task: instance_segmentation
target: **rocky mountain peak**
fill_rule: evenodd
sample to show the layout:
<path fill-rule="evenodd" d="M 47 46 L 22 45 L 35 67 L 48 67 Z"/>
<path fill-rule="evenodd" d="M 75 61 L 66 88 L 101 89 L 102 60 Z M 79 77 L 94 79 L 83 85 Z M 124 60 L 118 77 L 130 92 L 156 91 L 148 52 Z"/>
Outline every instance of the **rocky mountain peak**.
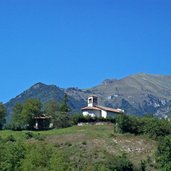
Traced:
<path fill-rule="evenodd" d="M 35 84 L 30 88 L 33 89 L 40 89 L 38 88 L 43 87 L 47 86 L 47 85 L 41 82 L 39 82 Z"/>

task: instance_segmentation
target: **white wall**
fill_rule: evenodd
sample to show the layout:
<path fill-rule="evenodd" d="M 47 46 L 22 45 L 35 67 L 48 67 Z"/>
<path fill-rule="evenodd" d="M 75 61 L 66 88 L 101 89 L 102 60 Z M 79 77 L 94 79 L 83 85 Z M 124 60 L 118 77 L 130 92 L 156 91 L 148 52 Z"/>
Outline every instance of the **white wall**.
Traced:
<path fill-rule="evenodd" d="M 101 114 L 103 118 L 106 118 L 107 116 L 107 112 L 103 110 L 101 110 Z"/>
<path fill-rule="evenodd" d="M 93 117 L 95 116 L 100 117 L 101 117 L 101 111 L 95 110 L 86 110 L 84 111 L 83 112 L 83 116 L 85 116 L 89 115 Z"/>
<path fill-rule="evenodd" d="M 83 111 L 83 116 L 87 116 L 88 115 L 94 117 L 94 116 L 106 118 L 109 117 L 116 117 L 117 113 L 113 112 L 108 112 L 104 110 L 99 111 L 97 110 L 87 110 Z"/>

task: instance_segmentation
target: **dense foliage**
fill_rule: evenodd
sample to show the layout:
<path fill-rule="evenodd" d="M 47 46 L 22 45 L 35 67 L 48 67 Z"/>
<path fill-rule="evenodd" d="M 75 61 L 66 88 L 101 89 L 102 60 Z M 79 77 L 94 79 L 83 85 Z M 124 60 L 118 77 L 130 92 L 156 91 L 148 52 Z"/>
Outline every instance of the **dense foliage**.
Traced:
<path fill-rule="evenodd" d="M 159 119 L 154 117 L 150 117 L 146 116 L 147 117 L 141 117 L 131 116 L 123 114 L 124 115 L 120 115 L 116 118 L 117 128 L 116 126 L 116 131 L 122 133 L 132 133 L 136 135 L 146 134 L 147 135 L 151 138 L 156 139 L 159 137 L 164 136 L 171 134 L 171 125 L 170 121 L 163 119 Z"/>
<path fill-rule="evenodd" d="M 73 124 L 75 125 L 79 123 L 91 123 L 102 122 L 106 122 L 115 123 L 115 118 L 109 117 L 105 118 L 101 117 L 92 117 L 88 115 L 86 116 L 81 115 L 83 114 L 73 114 L 71 117 Z"/>
<path fill-rule="evenodd" d="M 161 170 L 162 171 L 170 171 L 171 169 L 171 135 L 166 137 L 160 141 L 159 142 L 159 143 L 156 154 L 156 159 L 160 166 Z"/>
<path fill-rule="evenodd" d="M 6 112 L 6 110 L 3 104 L 1 102 L 0 104 L 0 129 L 2 129 L 5 122 Z"/>
<path fill-rule="evenodd" d="M 107 164 L 110 170 L 123 171 L 131 171 L 135 170 L 132 168 L 134 168 L 132 162 L 129 161 L 126 155 L 127 154 L 123 154 L 120 156 L 115 156 L 111 159 L 113 160 L 108 160 L 107 163 L 109 164 Z"/>
<path fill-rule="evenodd" d="M 25 102 L 26 103 L 20 104 L 16 104 L 14 108 L 13 109 L 13 117 L 11 122 L 10 127 L 15 130 L 29 129 L 33 129 L 35 124 L 34 116 L 35 117 L 41 116 L 42 112 L 41 110 L 42 106 L 41 102 L 37 99 L 30 99 Z"/>
<path fill-rule="evenodd" d="M 7 127 L 10 128 L 14 130 L 33 129 L 46 129 L 50 128 L 50 123 L 52 124 L 51 128 L 62 128 L 67 127 L 72 125 L 69 112 L 70 110 L 69 106 L 67 104 L 67 96 L 65 93 L 63 103 L 58 105 L 56 101 L 50 101 L 44 104 L 41 103 L 40 100 L 36 99 L 29 99 L 25 102 L 22 104 L 16 104 L 13 109 L 13 115 L 11 123 Z"/>
<path fill-rule="evenodd" d="M 171 169 L 171 123 L 169 120 L 154 118 L 156 117 L 138 117 L 126 115 L 121 115 L 116 118 L 116 125 L 115 130 L 116 132 L 125 133 L 131 133 L 137 135 L 148 135 L 150 138 L 158 140 L 158 145 L 156 155 L 156 159 L 158 166 L 161 171 L 170 171 Z"/>

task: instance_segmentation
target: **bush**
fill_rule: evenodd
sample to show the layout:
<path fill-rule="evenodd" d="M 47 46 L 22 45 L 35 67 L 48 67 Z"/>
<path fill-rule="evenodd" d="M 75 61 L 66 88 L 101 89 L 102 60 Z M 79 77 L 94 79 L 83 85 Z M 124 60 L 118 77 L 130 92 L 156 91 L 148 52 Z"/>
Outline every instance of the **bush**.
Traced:
<path fill-rule="evenodd" d="M 12 142 L 15 142 L 16 140 L 13 135 L 11 135 L 7 136 L 4 140 L 6 142 L 10 142 L 8 141 Z"/>
<path fill-rule="evenodd" d="M 30 139 L 34 137 L 34 134 L 31 132 L 26 132 L 25 134 L 25 138 L 28 139 Z"/>
<path fill-rule="evenodd" d="M 169 121 L 165 120 L 162 119 L 162 120 L 155 118 L 143 118 L 144 122 L 143 132 L 144 134 L 148 134 L 150 138 L 154 138 L 155 139 L 161 136 L 165 136 L 170 134 L 171 132 L 171 125 Z"/>
<path fill-rule="evenodd" d="M 39 133 L 35 135 L 34 134 L 34 138 L 37 140 L 42 141 L 45 139 L 45 136 L 44 136 Z"/>
<path fill-rule="evenodd" d="M 61 171 L 70 170 L 69 168 L 73 167 L 72 166 L 71 167 L 68 159 L 68 155 L 67 157 L 63 152 L 57 151 L 55 151 L 52 156 L 50 160 L 50 170 L 53 171 Z"/>
<path fill-rule="evenodd" d="M 107 166 L 109 169 L 109 170 L 124 171 L 133 171 L 133 166 L 132 161 L 131 163 L 129 159 L 128 159 L 126 154 L 122 154 L 121 156 L 115 156 L 113 157 L 108 161 Z"/>
<path fill-rule="evenodd" d="M 171 157 L 171 135 L 169 136 L 168 136 L 163 139 L 161 140 L 163 141 L 159 141 L 158 148 L 157 146 L 156 159 L 157 163 L 159 163 L 159 166 L 161 170 L 166 171 L 170 171 L 171 169 L 171 159 L 170 161 Z"/>
<path fill-rule="evenodd" d="M 52 151 L 53 153 L 51 146 L 45 144 L 41 142 L 41 143 L 34 144 L 27 146 L 27 149 L 25 154 L 25 158 L 26 159 L 22 160 L 20 170 L 25 171 L 33 171 L 31 170 L 40 171 L 47 171 L 50 165 L 49 161 L 52 155 Z"/>
<path fill-rule="evenodd" d="M 0 143 L 0 153 L 4 155 L 0 155 L 0 170 L 3 171 L 16 171 L 20 170 L 21 160 L 24 158 L 25 154 L 25 148 L 22 143 L 12 142 L 9 142 L 5 143 Z"/>
<path fill-rule="evenodd" d="M 127 132 L 135 134 L 139 134 L 140 130 L 139 127 L 140 123 L 138 119 L 139 118 L 137 118 L 134 116 L 129 116 L 124 114 L 120 114 L 122 115 L 119 115 L 116 117 L 117 129 L 119 133 L 127 133 Z"/>
<path fill-rule="evenodd" d="M 131 116 L 123 114 L 121 115 L 119 115 L 116 119 L 117 127 L 115 130 L 120 133 L 132 133 L 136 135 L 145 134 L 149 136 L 151 138 L 157 139 L 159 137 L 169 135 L 171 132 L 171 125 L 169 121 L 152 117 L 141 117 Z"/>
<path fill-rule="evenodd" d="M 53 124 L 55 128 L 65 128 L 71 126 L 72 126 L 72 124 L 71 115 L 67 113 L 63 112 L 62 113 L 60 112 L 56 112 L 53 119 Z"/>
<path fill-rule="evenodd" d="M 106 118 L 100 117 L 92 117 L 88 115 L 89 116 L 84 116 L 81 114 L 74 114 L 71 116 L 72 122 L 75 126 L 76 125 L 79 123 L 83 122 L 84 123 L 89 122 L 93 123 L 94 122 L 108 122 L 115 123 L 115 118 L 110 117 Z"/>

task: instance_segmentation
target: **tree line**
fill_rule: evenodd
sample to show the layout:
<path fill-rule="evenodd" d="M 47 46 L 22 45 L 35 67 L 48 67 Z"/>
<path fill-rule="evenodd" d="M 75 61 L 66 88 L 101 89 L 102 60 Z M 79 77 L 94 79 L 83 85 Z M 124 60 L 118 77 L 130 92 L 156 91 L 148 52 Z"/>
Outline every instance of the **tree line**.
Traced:
<path fill-rule="evenodd" d="M 114 123 L 116 119 L 112 118 L 103 118 L 87 116 L 85 118 L 82 114 L 78 113 L 72 113 L 71 115 L 71 109 L 68 104 L 68 101 L 66 93 L 61 103 L 57 103 L 57 101 L 53 100 L 51 100 L 45 103 L 40 103 L 42 102 L 38 99 L 29 99 L 27 100 L 23 103 L 18 103 L 13 107 L 12 112 L 12 118 L 10 122 L 11 123 L 6 124 L 4 128 L 4 129 L 21 130 L 33 130 L 38 129 L 40 130 L 52 128 L 63 128 L 68 127 L 74 125 L 76 125 L 81 122 L 83 123 L 106 122 L 110 122 Z M 5 123 L 5 118 L 7 113 L 5 108 L 3 104 L 1 102 L 0 105 L 0 129 L 2 129 Z M 35 128 L 36 124 L 38 124 L 38 128 Z"/>
<path fill-rule="evenodd" d="M 11 122 L 5 125 L 6 121 L 7 111 L 3 103 L 0 103 L 0 129 L 6 128 L 9 129 L 18 130 L 22 130 L 26 129 L 31 130 L 33 129 L 37 121 L 41 129 L 42 128 L 48 128 L 50 123 L 53 123 L 53 128 L 58 127 L 66 127 L 70 125 L 69 120 L 70 122 L 70 115 L 69 113 L 71 110 L 67 103 L 67 95 L 65 94 L 62 102 L 58 104 L 56 100 L 51 100 L 43 104 L 39 99 L 29 99 L 27 100 L 23 103 L 18 103 L 13 107 L 12 112 L 12 117 Z"/>
<path fill-rule="evenodd" d="M 58 104 L 56 100 L 51 100 L 43 104 L 39 99 L 29 99 L 25 102 L 23 104 L 19 103 L 14 106 L 13 111 L 13 115 L 10 124 L 8 124 L 8 128 L 10 128 L 14 130 L 21 130 L 26 129 L 31 130 L 35 129 L 35 125 L 38 124 L 38 129 L 48 129 L 51 122 L 52 126 L 52 128 L 56 128 L 61 127 L 61 128 L 70 126 L 70 115 L 69 113 L 71 110 L 67 103 L 67 95 L 65 94 L 62 102 Z"/>

